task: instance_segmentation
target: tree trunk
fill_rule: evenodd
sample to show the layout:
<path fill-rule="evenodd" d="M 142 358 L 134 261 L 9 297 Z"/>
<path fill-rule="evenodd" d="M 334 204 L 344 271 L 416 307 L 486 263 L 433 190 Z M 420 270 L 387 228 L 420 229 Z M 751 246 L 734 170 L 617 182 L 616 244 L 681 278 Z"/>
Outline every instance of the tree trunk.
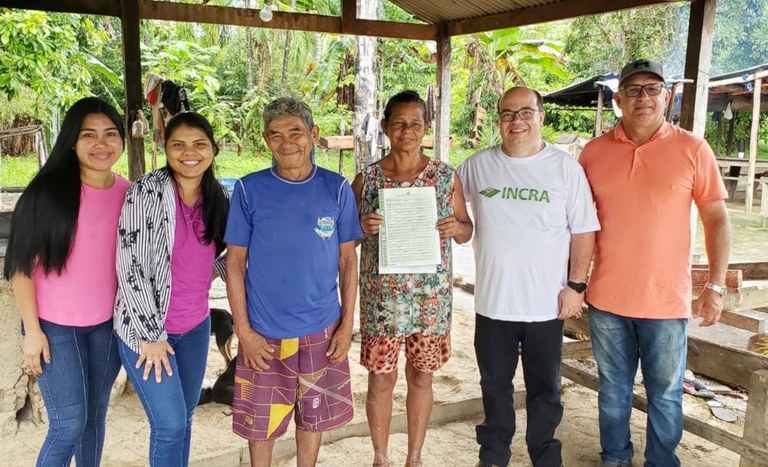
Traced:
<path fill-rule="evenodd" d="M 287 73 L 289 57 L 290 52 L 291 36 L 291 31 L 286 29 L 285 34 L 285 43 L 283 61 L 282 65 L 281 82 L 281 89 L 283 94 L 285 94 L 286 88 Z"/>
<path fill-rule="evenodd" d="M 285 35 L 285 42 L 283 62 L 281 80 L 281 89 L 284 95 L 286 91 L 287 73 L 291 42 L 291 35 L 292 35 L 290 30 L 286 30 Z M 294 12 L 296 4 L 296 0 L 291 0 L 291 11 Z"/>
<path fill-rule="evenodd" d="M 253 58 L 254 52 L 254 47 L 252 33 L 251 28 L 246 28 L 247 46 L 247 89 L 250 91 L 254 86 L 254 62 Z"/>
<path fill-rule="evenodd" d="M 261 42 L 257 44 L 257 49 L 259 53 L 259 67 L 258 74 L 259 72 L 258 81 L 259 91 L 263 93 L 266 89 L 266 81 L 271 62 L 270 58 L 269 43 L 267 42 Z"/>
<path fill-rule="evenodd" d="M 246 28 L 247 50 L 247 87 L 248 91 L 252 90 L 254 86 L 254 44 L 252 32 L 252 28 Z M 248 8 L 252 8 L 254 3 L 250 0 L 248 0 L 247 5 Z"/>
<path fill-rule="evenodd" d="M 377 39 L 373 37 L 356 36 L 355 68 L 355 103 L 354 126 L 356 172 L 364 168 L 371 156 L 370 142 L 366 135 L 365 127 L 366 117 L 376 119 L 375 111 L 376 101 L 376 57 Z M 357 5 L 357 16 L 361 19 L 375 19 L 378 6 L 378 0 L 358 0 Z"/>
<path fill-rule="evenodd" d="M 314 63 L 319 64 L 322 59 L 322 49 L 323 45 L 322 36 L 320 33 L 315 33 L 315 54 Z M 321 97 L 317 91 L 317 84 L 313 92 L 316 108 L 319 108 L 321 101 Z"/>

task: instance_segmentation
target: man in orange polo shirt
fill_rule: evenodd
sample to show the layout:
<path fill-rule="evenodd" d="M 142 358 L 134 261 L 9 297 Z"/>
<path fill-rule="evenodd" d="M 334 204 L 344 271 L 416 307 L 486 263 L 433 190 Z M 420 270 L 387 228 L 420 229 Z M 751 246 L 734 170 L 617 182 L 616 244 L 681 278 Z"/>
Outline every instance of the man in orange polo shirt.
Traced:
<path fill-rule="evenodd" d="M 727 196 L 712 150 L 704 140 L 665 121 L 664 110 L 671 97 L 665 86 L 662 66 L 649 60 L 638 60 L 624 66 L 614 100 L 624 115 L 616 129 L 588 143 L 581 154 L 580 160 L 591 186 L 602 230 L 597 232 L 594 262 L 586 298 L 589 305 L 589 323 L 599 374 L 599 420 L 602 453 L 598 465 L 605 467 L 629 467 L 634 453 L 629 428 L 634 381 L 639 361 L 649 402 L 645 457 L 646 466 L 680 466 L 680 461 L 674 453 L 682 435 L 682 397 L 687 345 L 686 330 L 688 317 L 704 317 L 699 325 L 708 326 L 719 321 L 726 289 L 724 285 L 730 244 L 729 220 L 724 201 Z M 703 224 L 709 268 L 709 282 L 691 307 L 690 249 L 690 210 L 692 201 L 696 203 Z"/>

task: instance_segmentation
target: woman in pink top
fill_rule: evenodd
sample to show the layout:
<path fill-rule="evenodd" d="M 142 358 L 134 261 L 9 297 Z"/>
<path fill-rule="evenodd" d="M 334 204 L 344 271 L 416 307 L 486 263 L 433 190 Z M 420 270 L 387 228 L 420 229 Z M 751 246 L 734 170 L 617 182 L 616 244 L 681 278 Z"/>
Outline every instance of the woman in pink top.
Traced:
<path fill-rule="evenodd" d="M 29 184 L 16 205 L 5 260 L 4 278 L 11 280 L 23 322 L 24 339 L 22 349 L 27 366 L 35 374 L 48 413 L 49 430 L 37 460 L 37 466 L 69 465 L 73 455 L 78 466 L 99 466 L 104 440 L 106 415 L 111 388 L 120 366 L 112 319 L 117 283 L 115 271 L 116 234 L 120 209 L 130 182 L 110 171 L 122 153 L 125 134 L 122 119 L 114 108 L 99 98 L 91 97 L 76 102 L 67 113 L 49 159 Z"/>
<path fill-rule="evenodd" d="M 146 411 L 150 424 L 149 462 L 151 466 L 174 467 L 188 465 L 192 419 L 199 397 L 205 371 L 210 335 L 210 313 L 208 297 L 215 260 L 224 248 L 223 240 L 228 208 L 225 192 L 214 176 L 213 159 L 218 151 L 211 126 L 205 118 L 193 112 L 183 112 L 169 121 L 165 131 L 165 148 L 168 165 L 139 178 L 129 190 L 121 214 L 118 232 L 117 269 L 119 284 L 114 316 L 119 343 L 120 357 Z M 223 257 L 216 264 L 219 273 L 223 268 Z"/>

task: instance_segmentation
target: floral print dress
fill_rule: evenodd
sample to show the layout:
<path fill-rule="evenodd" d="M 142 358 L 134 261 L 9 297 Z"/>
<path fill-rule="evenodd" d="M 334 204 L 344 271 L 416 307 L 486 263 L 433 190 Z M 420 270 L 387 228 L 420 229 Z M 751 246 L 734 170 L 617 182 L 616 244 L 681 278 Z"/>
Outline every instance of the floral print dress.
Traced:
<path fill-rule="evenodd" d="M 430 335 L 442 335 L 450 332 L 452 300 L 452 260 L 450 239 L 440 239 L 441 261 L 434 274 L 378 274 L 378 235 L 364 237 L 361 249 L 360 276 L 361 302 L 361 331 L 363 335 L 372 337 L 403 336 L 419 333 Z M 388 178 L 378 163 L 368 166 L 363 173 L 363 184 L 360 210 L 361 215 L 375 212 L 378 207 L 378 191 L 384 188 L 426 187 L 433 186 L 436 190 L 438 220 L 453 215 L 454 184 L 455 171 L 450 165 L 432 158 L 425 168 L 415 179 L 405 182 L 396 182 Z"/>

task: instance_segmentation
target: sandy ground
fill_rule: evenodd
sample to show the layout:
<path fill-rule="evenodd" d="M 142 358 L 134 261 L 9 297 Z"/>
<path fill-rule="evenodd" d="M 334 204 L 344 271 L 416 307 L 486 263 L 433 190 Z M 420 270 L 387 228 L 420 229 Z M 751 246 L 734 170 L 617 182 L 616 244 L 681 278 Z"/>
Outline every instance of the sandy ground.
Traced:
<path fill-rule="evenodd" d="M 472 344 L 474 328 L 472 296 L 457 289 L 455 296 L 452 359 L 434 377 L 435 406 L 479 397 L 478 376 Z M 596 392 L 563 379 L 564 418 L 557 435 L 563 442 L 564 465 L 569 466 L 593 466 L 598 458 L 599 449 Z M 108 416 L 108 428 L 103 465 L 116 466 L 146 466 L 149 432 L 147 420 L 135 394 L 129 391 L 114 398 Z M 237 465 L 246 446 L 245 442 L 231 433 L 231 408 L 218 404 L 208 404 L 198 408 L 193 428 L 191 464 L 201 466 Z M 474 437 L 474 425 L 481 421 L 481 415 L 476 413 L 462 420 L 429 427 L 423 457 L 425 466 L 473 466 L 477 460 L 477 447 Z M 35 426 L 31 421 L 21 421 L 17 435 L 1 439 L 5 456 L 0 462 L 4 466 L 32 466 L 46 431 L 46 425 Z M 371 440 L 363 435 L 344 439 L 323 446 L 320 453 L 319 466 L 359 466 L 370 465 L 372 458 Z M 738 465 L 738 456 L 700 438 L 686 433 L 678 451 L 684 465 L 721 467 Z M 768 261 L 768 231 L 755 227 L 735 227 L 732 261 Z M 350 353 L 356 414 L 351 425 L 365 426 L 366 373 L 359 363 L 359 338 L 355 339 Z M 740 419 L 732 425 L 713 418 L 702 400 L 685 395 L 685 413 L 741 436 L 744 403 L 728 400 L 724 402 L 737 410 Z M 512 466 L 529 466 L 523 435 L 526 421 L 525 410 L 518 410 L 518 436 L 514 438 Z M 632 419 L 633 442 L 636 450 L 635 465 L 642 465 L 645 433 L 645 414 L 636 411 Z M 390 439 L 390 455 L 393 465 L 403 465 L 407 450 L 407 435 L 395 432 Z M 460 246 L 455 249 L 457 273 L 473 277 L 470 246 Z M 224 363 L 212 339 L 207 378 L 214 378 L 223 368 Z M 295 466 L 289 434 L 273 466 Z M 402 377 L 395 388 L 394 413 L 403 413 L 405 406 L 405 384 Z M 210 305 L 217 307 L 227 307 L 222 284 L 216 281 Z M 523 389 L 522 381 L 518 381 L 517 388 Z M 703 242 L 700 234 L 697 243 Z"/>

